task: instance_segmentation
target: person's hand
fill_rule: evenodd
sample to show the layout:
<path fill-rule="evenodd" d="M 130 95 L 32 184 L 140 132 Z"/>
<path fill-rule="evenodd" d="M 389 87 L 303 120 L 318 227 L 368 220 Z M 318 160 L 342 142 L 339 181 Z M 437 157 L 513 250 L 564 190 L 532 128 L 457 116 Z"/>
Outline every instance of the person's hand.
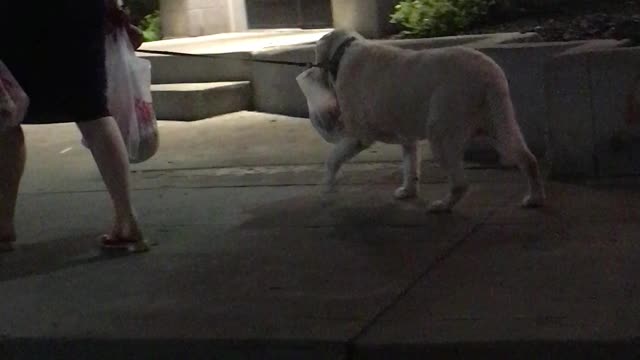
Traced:
<path fill-rule="evenodd" d="M 138 49 L 142 44 L 144 42 L 144 38 L 143 31 L 137 27 L 133 25 L 129 24 L 127 28 L 127 32 L 129 39 L 130 42 L 134 49 Z"/>

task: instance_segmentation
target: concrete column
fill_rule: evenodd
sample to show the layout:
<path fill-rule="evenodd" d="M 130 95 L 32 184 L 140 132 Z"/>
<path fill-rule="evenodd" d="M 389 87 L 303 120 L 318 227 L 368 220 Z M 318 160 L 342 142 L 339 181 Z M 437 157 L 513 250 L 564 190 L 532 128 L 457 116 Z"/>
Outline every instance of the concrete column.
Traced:
<path fill-rule="evenodd" d="M 334 22 L 334 27 L 354 30 L 369 38 L 378 38 L 393 34 L 398 31 L 397 27 L 389 22 L 390 16 L 399 0 L 332 0 L 332 11 Z"/>
<path fill-rule="evenodd" d="M 161 19 L 165 38 L 188 37 L 208 35 L 212 34 L 236 31 L 243 31 L 247 29 L 246 12 L 244 0 L 160 0 Z"/>
<path fill-rule="evenodd" d="M 229 3 L 229 14 L 231 21 L 231 31 L 236 32 L 246 31 L 248 28 L 248 22 L 246 6 L 246 0 L 227 0 Z"/>

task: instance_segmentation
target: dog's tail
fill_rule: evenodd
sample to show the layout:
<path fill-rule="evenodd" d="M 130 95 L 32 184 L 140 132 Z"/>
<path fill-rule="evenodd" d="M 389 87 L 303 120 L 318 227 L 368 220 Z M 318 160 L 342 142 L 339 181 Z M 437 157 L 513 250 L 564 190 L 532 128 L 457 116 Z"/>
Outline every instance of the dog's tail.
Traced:
<path fill-rule="evenodd" d="M 499 153 L 507 160 L 513 161 L 515 157 L 521 154 L 513 154 L 514 149 L 518 149 L 522 151 L 529 152 L 529 150 L 524 139 L 516 119 L 516 113 L 511 98 L 508 82 L 504 78 L 504 81 L 500 81 L 487 87 L 486 98 L 487 109 L 490 123 L 494 131 L 495 145 Z"/>

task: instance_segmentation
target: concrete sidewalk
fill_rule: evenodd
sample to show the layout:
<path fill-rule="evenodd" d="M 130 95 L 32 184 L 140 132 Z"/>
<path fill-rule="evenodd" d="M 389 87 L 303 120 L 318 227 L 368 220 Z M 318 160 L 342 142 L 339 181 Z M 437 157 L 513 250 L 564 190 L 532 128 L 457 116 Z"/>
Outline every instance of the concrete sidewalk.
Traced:
<path fill-rule="evenodd" d="M 426 214 L 424 202 L 445 194 L 444 174 L 426 158 L 421 201 L 397 202 L 391 195 L 400 178 L 397 148 L 381 145 L 346 168 L 338 195 L 322 196 L 315 185 L 322 174 L 321 162 L 327 147 L 318 140 L 304 120 L 245 113 L 196 124 L 162 124 L 162 151 L 151 161 L 136 168 L 134 197 L 146 232 L 156 245 L 149 254 L 111 258 L 97 251 L 95 237 L 108 227 L 108 200 L 87 153 L 77 147 L 77 132 L 70 126 L 27 128 L 30 160 L 19 206 L 20 245 L 15 253 L 0 256 L 0 359 L 425 359 L 469 359 L 489 356 L 499 359 L 638 358 L 640 326 L 640 243 L 640 193 L 638 186 L 601 187 L 550 182 L 548 208 L 528 211 L 517 207 L 525 187 L 518 173 L 477 166 L 469 171 L 473 190 L 451 215 Z"/>

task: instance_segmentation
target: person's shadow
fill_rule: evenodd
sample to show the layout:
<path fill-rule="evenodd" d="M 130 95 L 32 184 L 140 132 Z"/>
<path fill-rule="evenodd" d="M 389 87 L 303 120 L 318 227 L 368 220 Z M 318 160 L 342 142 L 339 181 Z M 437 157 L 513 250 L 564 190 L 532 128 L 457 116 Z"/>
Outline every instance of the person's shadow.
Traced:
<path fill-rule="evenodd" d="M 53 239 L 42 242 L 27 244 L 16 243 L 16 250 L 8 253 L 0 253 L 0 282 L 8 281 L 31 276 L 42 275 L 87 264 L 111 260 L 129 255 L 127 251 L 105 251 L 100 249 L 98 238 L 99 234 L 80 234 L 76 236 Z"/>

